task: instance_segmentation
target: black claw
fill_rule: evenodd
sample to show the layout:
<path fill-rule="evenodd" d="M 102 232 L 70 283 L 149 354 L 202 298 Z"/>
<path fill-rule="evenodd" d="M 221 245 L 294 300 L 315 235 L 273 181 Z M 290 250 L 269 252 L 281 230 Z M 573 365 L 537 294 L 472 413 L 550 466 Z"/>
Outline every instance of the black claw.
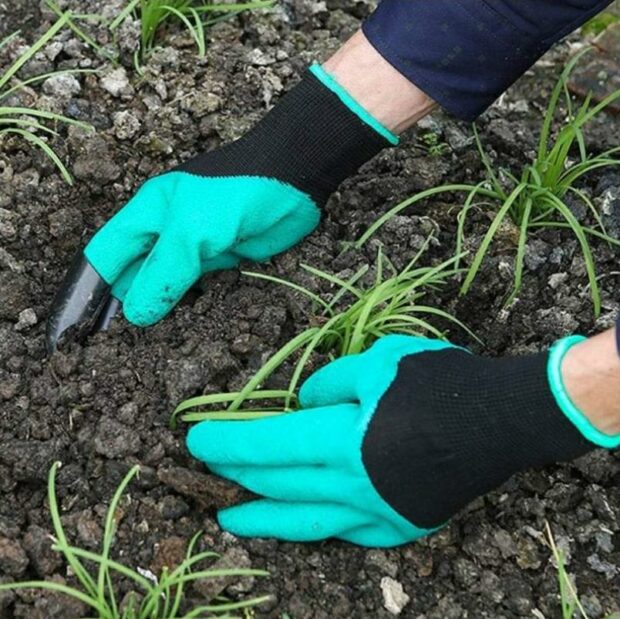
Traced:
<path fill-rule="evenodd" d="M 111 295 L 110 295 L 105 305 L 99 313 L 97 321 L 93 328 L 93 332 L 102 331 L 107 331 L 113 318 L 120 313 L 122 305 L 121 301 Z"/>
<path fill-rule="evenodd" d="M 65 332 L 72 327 L 76 327 L 79 334 L 87 334 L 95 330 L 105 330 L 120 307 L 120 302 L 111 295 L 111 287 L 100 277 L 81 252 L 76 257 L 67 273 L 53 302 L 47 325 L 46 338 L 48 352 L 53 352 Z"/>

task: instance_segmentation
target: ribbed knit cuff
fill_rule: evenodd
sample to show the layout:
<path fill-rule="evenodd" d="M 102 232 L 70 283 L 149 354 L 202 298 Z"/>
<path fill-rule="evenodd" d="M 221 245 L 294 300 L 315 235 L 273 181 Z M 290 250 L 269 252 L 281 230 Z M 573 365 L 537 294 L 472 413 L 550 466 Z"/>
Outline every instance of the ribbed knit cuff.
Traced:
<path fill-rule="evenodd" d="M 572 336 L 561 339 L 550 348 L 547 369 L 547 373 L 550 387 L 560 409 L 571 422 L 587 440 L 603 448 L 612 449 L 620 446 L 620 434 L 614 435 L 605 434 L 596 428 L 587 417 L 572 401 L 563 381 L 562 372 L 562 362 L 565 355 L 571 347 L 587 339 L 581 336 Z"/>

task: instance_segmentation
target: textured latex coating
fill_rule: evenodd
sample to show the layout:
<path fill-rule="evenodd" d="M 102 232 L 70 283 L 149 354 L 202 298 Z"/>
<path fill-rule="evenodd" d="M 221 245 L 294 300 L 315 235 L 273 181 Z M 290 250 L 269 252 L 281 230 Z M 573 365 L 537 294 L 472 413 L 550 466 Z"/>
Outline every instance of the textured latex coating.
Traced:
<path fill-rule="evenodd" d="M 338 359 L 318 371 L 307 380 L 300 391 L 301 412 L 250 422 L 203 422 L 190 429 L 187 441 L 189 451 L 216 473 L 235 481 L 266 498 L 221 511 L 218 518 L 224 529 L 241 536 L 275 537 L 295 541 L 313 541 L 334 537 L 365 546 L 396 546 L 432 533 L 436 529 L 416 526 L 395 511 L 379 494 L 369 477 L 362 459 L 362 444 L 378 402 L 397 374 L 399 361 L 402 356 L 428 350 L 442 350 L 450 347 L 448 343 L 404 336 L 389 336 L 381 339 L 367 352 Z"/>
<path fill-rule="evenodd" d="M 313 201 L 304 193 L 279 181 L 260 177 L 223 177 L 205 178 L 182 172 L 173 172 L 149 180 L 130 202 L 97 233 L 85 250 L 85 255 L 109 285 L 118 282 L 128 270 L 133 278 L 125 290 L 115 286 L 115 294 L 122 297 L 124 313 L 128 320 L 139 326 L 154 324 L 167 313 L 203 273 L 213 270 L 234 267 L 241 259 L 264 260 L 289 248 L 314 229 L 319 221 L 319 212 Z"/>

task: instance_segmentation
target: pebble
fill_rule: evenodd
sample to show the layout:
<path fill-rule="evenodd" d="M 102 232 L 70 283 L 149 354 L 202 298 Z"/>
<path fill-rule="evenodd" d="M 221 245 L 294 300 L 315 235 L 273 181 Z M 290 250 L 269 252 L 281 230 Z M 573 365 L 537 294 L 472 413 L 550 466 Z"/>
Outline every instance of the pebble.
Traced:
<path fill-rule="evenodd" d="M 4 537 L 0 537 L 0 571 L 8 575 L 16 577 L 20 576 L 24 573 L 29 562 L 26 553 L 18 541 Z"/>
<path fill-rule="evenodd" d="M 554 290 L 558 289 L 557 288 L 568 280 L 568 273 L 564 272 L 559 273 L 555 273 L 551 275 L 548 279 L 548 283 L 550 287 Z"/>
<path fill-rule="evenodd" d="M 38 323 L 38 318 L 35 312 L 32 308 L 27 308 L 19 313 L 18 317 L 18 321 L 14 327 L 16 331 L 23 331 L 28 329 Z"/>
<path fill-rule="evenodd" d="M 124 110 L 115 113 L 113 116 L 113 120 L 115 132 L 116 135 L 119 139 L 124 140 L 130 139 L 137 135 L 141 128 L 141 122 L 133 112 Z"/>
<path fill-rule="evenodd" d="M 74 75 L 68 74 L 58 74 L 47 78 L 43 83 L 42 88 L 44 93 L 48 95 L 63 98 L 68 98 L 81 92 L 81 85 Z"/>
<path fill-rule="evenodd" d="M 620 571 L 620 569 L 615 565 L 607 561 L 601 559 L 596 552 L 587 558 L 587 562 L 593 571 L 604 574 L 607 580 L 611 581 L 615 579 Z"/>
<path fill-rule="evenodd" d="M 380 586 L 383 596 L 384 606 L 387 611 L 394 615 L 399 615 L 410 600 L 410 598 L 404 591 L 401 583 L 388 576 L 381 578 Z"/>
<path fill-rule="evenodd" d="M 23 544 L 26 552 L 34 569 L 39 577 L 44 577 L 50 575 L 62 565 L 61 555 L 52 549 L 52 538 L 50 532 L 37 525 L 30 525 L 24 537 Z"/>
<path fill-rule="evenodd" d="M 128 431 L 127 427 L 110 417 L 102 417 L 98 424 L 94 442 L 96 452 L 111 459 L 123 457 L 138 452 L 140 448 L 140 438 L 138 434 L 134 432 Z"/>
<path fill-rule="evenodd" d="M 393 578 L 397 577 L 398 571 L 398 564 L 395 562 L 390 560 L 385 551 L 375 549 L 368 551 L 365 561 L 366 565 L 375 567 L 385 574 Z"/>
<path fill-rule="evenodd" d="M 133 89 L 131 86 L 125 69 L 121 67 L 113 70 L 101 78 L 100 83 L 102 88 L 113 96 L 118 98 L 124 96 L 128 96 L 133 93 Z"/>
<path fill-rule="evenodd" d="M 276 63 L 276 59 L 272 54 L 267 54 L 258 48 L 256 48 L 247 53 L 247 59 L 249 63 L 258 66 L 265 66 Z"/>
<path fill-rule="evenodd" d="M 195 582 L 193 588 L 204 600 L 212 600 L 226 590 L 235 591 L 239 593 L 245 593 L 251 590 L 254 585 L 254 577 L 249 577 L 227 576 L 229 577 L 211 578 L 203 579 Z M 238 547 L 233 547 L 225 552 L 210 568 L 214 570 L 245 569 L 251 569 L 252 567 L 250 556 L 245 549 Z"/>

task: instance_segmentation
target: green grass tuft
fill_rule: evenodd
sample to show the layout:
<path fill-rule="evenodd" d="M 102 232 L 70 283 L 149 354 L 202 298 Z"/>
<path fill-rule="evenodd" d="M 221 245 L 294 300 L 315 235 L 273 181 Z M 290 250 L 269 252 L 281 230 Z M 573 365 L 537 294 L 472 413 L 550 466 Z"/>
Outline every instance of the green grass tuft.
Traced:
<path fill-rule="evenodd" d="M 153 49 L 164 26 L 169 23 L 175 21 L 181 24 L 191 36 L 201 57 L 205 56 L 206 50 L 205 28 L 225 18 L 246 10 L 265 8 L 273 6 L 275 0 L 255 0 L 250 2 L 232 3 L 215 2 L 211 0 L 130 0 L 126 6 L 110 25 L 112 32 L 130 15 L 140 16 L 141 25 L 141 35 L 140 58 L 136 61 L 144 61 Z"/>
<path fill-rule="evenodd" d="M 519 229 L 513 286 L 505 304 L 513 301 L 521 288 L 526 244 L 531 234 L 541 228 L 563 228 L 571 231 L 578 241 L 584 259 L 595 316 L 600 315 L 601 303 L 596 271 L 590 243 L 592 236 L 619 247 L 620 240 L 610 237 L 606 232 L 599 212 L 587 195 L 578 186 L 578 181 L 586 174 L 598 169 L 620 165 L 620 147 L 615 147 L 597 155 L 589 155 L 586 149 L 583 128 L 594 118 L 620 97 L 619 89 L 594 106 L 589 95 L 579 107 L 575 108 L 567 86 L 568 77 L 588 48 L 571 59 L 564 69 L 552 93 L 542 124 L 536 157 L 517 175 L 508 170 L 495 170 L 483 149 L 475 125 L 474 133 L 481 158 L 487 173 L 487 179 L 477 184 L 449 184 L 429 189 L 411 197 L 392 208 L 375 222 L 356 243 L 360 247 L 392 217 L 411 205 L 436 195 L 452 193 L 465 193 L 466 197 L 458 217 L 457 245 L 456 253 L 460 254 L 465 242 L 465 225 L 473 207 L 495 211 L 492 221 L 478 248 L 462 285 L 461 294 L 469 291 L 498 232 L 507 219 Z M 585 225 L 577 220 L 567 202 L 568 199 L 580 201 L 586 206 L 594 221 L 592 226 Z M 557 115 L 561 97 L 565 102 L 566 121 L 556 135 L 552 136 L 551 126 Z"/>
<path fill-rule="evenodd" d="M 320 352 L 334 358 L 362 352 L 380 337 L 393 333 L 444 338 L 444 333 L 434 326 L 433 319 L 439 319 L 450 322 L 471 333 L 461 322 L 449 313 L 424 303 L 424 298 L 429 291 L 443 285 L 460 270 L 455 268 L 456 256 L 435 266 L 419 266 L 418 262 L 433 237 L 429 237 L 422 248 L 403 270 L 398 271 L 380 249 L 376 263 L 373 283 L 367 285 L 359 283 L 368 270 L 367 264 L 347 280 L 307 265 L 301 265 L 304 270 L 333 285 L 335 291 L 329 300 L 297 284 L 268 275 L 256 273 L 245 274 L 289 287 L 305 295 L 315 304 L 318 315 L 314 317 L 314 323 L 286 344 L 268 360 L 240 392 L 199 396 L 183 402 L 174 410 L 170 424 L 175 427 L 179 416 L 185 423 L 210 419 L 251 419 L 278 414 L 297 408 L 296 391 L 302 375 L 314 352 Z M 260 390 L 273 371 L 295 356 L 299 356 L 286 390 Z M 225 411 L 200 411 L 201 407 L 228 404 Z M 240 408 L 248 401 L 264 403 L 256 409 L 249 410 Z M 352 298 L 350 305 L 341 305 L 343 297 Z"/>
<path fill-rule="evenodd" d="M 157 579 L 152 579 L 110 558 L 110 553 L 119 517 L 117 511 L 123 494 L 129 483 L 139 472 L 139 467 L 135 466 L 129 471 L 114 494 L 106 515 L 101 552 L 95 553 L 71 546 L 62 525 L 55 487 L 56 474 L 61 463 L 55 462 L 50 471 L 48 481 L 48 502 L 55 534 L 53 549 L 63 555 L 78 583 L 76 587 L 52 581 L 32 581 L 0 584 L 0 592 L 33 589 L 49 591 L 66 595 L 86 604 L 97 619 L 182 619 L 216 617 L 232 619 L 231 611 L 249 609 L 267 600 L 268 595 L 238 602 L 218 601 L 185 610 L 185 587 L 190 583 L 207 579 L 227 577 L 268 576 L 268 572 L 262 570 L 234 568 L 219 569 L 215 568 L 197 569 L 200 565 L 218 558 L 215 552 L 194 552 L 201 533 L 196 534 L 189 543 L 184 561 L 174 569 L 164 568 Z M 121 606 L 117 596 L 114 575 L 132 583 L 133 591 Z M 94 566 L 90 570 L 87 564 Z"/>
<path fill-rule="evenodd" d="M 68 70 L 48 73 L 21 81 L 17 77 L 18 71 L 42 49 L 63 29 L 71 22 L 71 13 L 65 11 L 44 35 L 20 56 L 0 77 L 0 138 L 12 135 L 17 135 L 39 149 L 50 159 L 60 172 L 67 183 L 72 184 L 72 177 L 64 164 L 60 159 L 48 140 L 59 136 L 55 126 L 59 124 L 75 125 L 90 130 L 89 125 L 59 114 L 27 107 L 6 105 L 2 103 L 27 86 L 40 82 L 54 75 L 85 73 L 93 72 L 88 70 Z M 19 33 L 15 33 L 0 41 L 0 49 L 9 44 Z"/>
<path fill-rule="evenodd" d="M 559 589 L 562 619 L 575 619 L 576 616 L 582 619 L 589 619 L 585 609 L 579 598 L 576 588 L 566 569 L 566 565 L 563 553 L 557 546 L 549 523 L 546 520 L 545 525 L 547 542 L 552 552 L 558 575 L 558 583 Z M 605 619 L 620 619 L 620 612 L 614 612 L 610 615 L 606 615 Z"/>

